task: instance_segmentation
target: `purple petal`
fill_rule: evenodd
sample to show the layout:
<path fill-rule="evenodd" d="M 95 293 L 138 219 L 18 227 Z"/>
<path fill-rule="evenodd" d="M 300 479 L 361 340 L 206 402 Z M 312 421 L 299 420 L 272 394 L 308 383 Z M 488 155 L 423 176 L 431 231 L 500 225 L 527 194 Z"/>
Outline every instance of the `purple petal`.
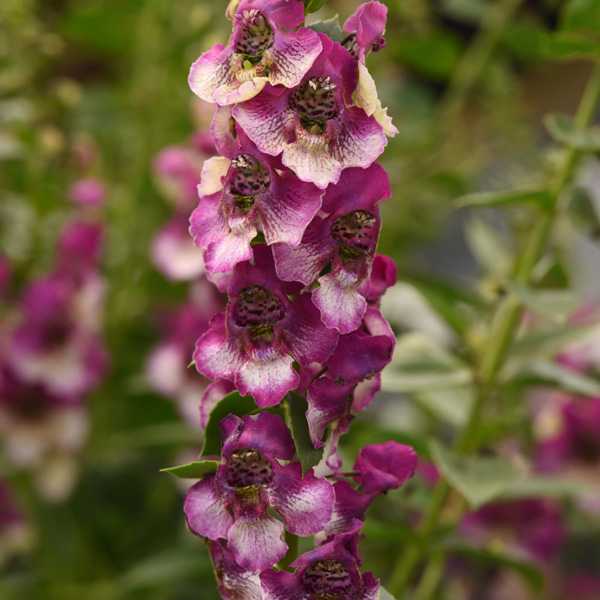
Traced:
<path fill-rule="evenodd" d="M 261 571 L 274 565 L 285 555 L 288 546 L 282 541 L 283 523 L 265 514 L 255 520 L 245 519 L 238 519 L 230 529 L 228 535 L 228 547 L 233 553 L 239 565 L 251 571 Z"/>
<path fill-rule="evenodd" d="M 265 52 L 270 63 L 269 68 L 269 83 L 274 86 L 280 84 L 288 88 L 292 88 L 298 86 L 321 52 L 323 46 L 316 33 L 310 29 L 304 27 L 288 33 L 279 32 L 275 37 L 273 47 Z"/>
<path fill-rule="evenodd" d="M 362 573 L 362 575 L 364 590 L 363 594 L 360 600 L 379 600 L 380 596 L 380 581 L 375 578 L 373 574 L 369 572 Z"/>
<path fill-rule="evenodd" d="M 223 106 L 217 108 L 212 121 L 210 131 L 216 147 L 219 153 L 228 158 L 233 157 L 236 139 L 234 135 L 235 131 L 235 122 L 232 115 L 233 106 Z"/>
<path fill-rule="evenodd" d="M 223 313 L 211 319 L 210 328 L 203 336 L 198 339 L 193 357 L 199 372 L 210 379 L 217 379 L 221 377 L 232 381 L 236 373 L 240 370 L 246 359 L 240 348 L 229 340 L 225 326 L 225 314 Z"/>
<path fill-rule="evenodd" d="M 223 183 L 228 171 L 231 162 L 228 158 L 220 157 L 211 157 L 203 163 L 200 182 L 197 186 L 197 192 L 200 197 L 212 196 L 218 192 L 222 192 L 223 188 Z"/>
<path fill-rule="evenodd" d="M 190 218 L 190 223 L 189 232 L 198 248 L 206 249 L 211 244 L 217 241 L 229 231 L 227 225 L 221 217 L 219 209 L 221 194 L 222 193 L 218 192 L 202 197 L 198 206 L 193 212 Z"/>
<path fill-rule="evenodd" d="M 282 466 L 274 465 L 274 482 L 268 489 L 269 503 L 282 517 L 288 530 L 292 533 L 303 536 L 314 534 L 324 529 L 331 516 L 335 496 L 332 484 L 325 479 L 315 477 L 311 469 L 302 478 L 302 470 L 299 461 Z"/>
<path fill-rule="evenodd" d="M 295 574 L 284 571 L 276 571 L 272 569 L 267 569 L 260 574 L 260 578 L 263 591 L 263 600 L 304 600 L 305 596 L 300 584 L 299 578 L 299 574 Z"/>
<path fill-rule="evenodd" d="M 106 185 L 99 179 L 90 177 L 76 181 L 69 189 L 68 193 L 70 201 L 75 204 L 83 206 L 102 206 L 106 200 Z"/>
<path fill-rule="evenodd" d="M 323 193 L 311 184 L 301 183 L 292 173 L 285 173 L 280 177 L 272 179 L 270 192 L 263 200 L 258 210 L 261 216 L 262 229 L 268 245 L 281 242 L 294 246 L 298 246 L 307 227 L 314 217 L 321 206 L 322 197 Z"/>
<path fill-rule="evenodd" d="M 387 289 L 395 284 L 397 279 L 397 268 L 393 261 L 390 257 L 380 254 L 376 254 L 373 261 L 370 277 L 361 286 L 359 290 L 369 303 L 377 304 Z"/>
<path fill-rule="evenodd" d="M 237 79 L 235 78 L 232 67 L 233 48 L 229 46 L 225 47 L 221 44 L 217 44 L 210 50 L 205 53 L 192 65 L 188 81 L 193 92 L 202 99 L 211 103 L 216 102 L 216 93 L 220 88 L 231 89 L 238 85 Z"/>
<path fill-rule="evenodd" d="M 357 288 L 360 282 L 356 277 L 356 273 L 340 269 L 323 276 L 319 279 L 320 286 L 313 294 L 313 301 L 321 313 L 321 318 L 327 327 L 336 329 L 342 334 L 346 334 L 356 330 L 360 325 L 367 306 L 366 300 L 358 293 Z"/>
<path fill-rule="evenodd" d="M 361 473 L 355 479 L 363 484 L 363 492 L 370 492 L 379 493 L 399 487 L 412 477 L 417 466 L 418 457 L 416 453 L 411 447 L 391 441 L 385 443 L 366 446 L 358 453 L 354 468 Z"/>
<path fill-rule="evenodd" d="M 337 246 L 336 242 L 330 237 L 328 222 L 316 217 L 307 228 L 300 245 L 294 248 L 284 244 L 273 244 L 273 252 L 277 273 L 280 278 L 286 281 L 299 281 L 306 285 L 310 285 L 316 281 L 321 270 L 330 260 Z"/>
<path fill-rule="evenodd" d="M 289 108 L 288 94 L 284 93 L 285 90 L 277 89 L 267 85 L 261 94 L 241 104 L 237 104 L 233 109 L 233 116 L 238 124 L 255 144 L 261 152 L 275 156 L 282 152 L 287 142 L 288 134 L 288 129 L 294 117 Z"/>
<path fill-rule="evenodd" d="M 378 373 L 371 378 L 363 380 L 356 385 L 353 396 L 352 409 L 356 411 L 363 411 L 370 405 L 376 393 L 380 391 L 381 387 L 381 375 Z"/>
<path fill-rule="evenodd" d="M 240 448 L 253 448 L 267 458 L 277 458 L 283 460 L 291 460 L 295 453 L 294 443 L 290 431 L 280 417 L 267 412 L 262 412 L 255 416 L 245 416 L 241 418 L 231 414 L 221 422 L 221 430 L 223 438 L 223 456 L 228 456 L 234 451 Z"/>
<path fill-rule="evenodd" d="M 326 328 L 321 321 L 318 311 L 312 302 L 309 293 L 304 293 L 293 301 L 290 308 L 290 317 L 286 324 L 286 332 L 289 348 L 295 358 L 301 365 L 306 366 L 314 362 L 324 363 L 334 350 L 339 336 L 336 330 Z"/>
<path fill-rule="evenodd" d="M 217 272 L 228 272 L 232 271 L 236 264 L 243 261 L 248 260 L 252 257 L 252 251 L 250 243 L 255 236 L 257 231 L 253 224 L 253 215 L 251 213 L 242 217 L 230 217 L 226 225 L 220 212 L 218 219 L 224 226 L 225 233 L 210 244 L 206 252 L 206 269 L 212 273 Z"/>
<path fill-rule="evenodd" d="M 224 379 L 218 379 L 218 380 L 210 384 L 207 388 L 200 402 L 200 423 L 202 428 L 205 428 L 209 420 L 210 414 L 219 401 L 235 389 L 233 383 Z"/>
<path fill-rule="evenodd" d="M 298 0 L 242 0 L 237 10 L 237 14 L 254 9 L 262 13 L 274 29 L 277 28 L 294 29 L 304 22 L 304 4 Z"/>
<path fill-rule="evenodd" d="M 362 108 L 352 106 L 345 109 L 341 114 L 341 124 L 336 137 L 331 139 L 329 150 L 333 158 L 339 162 L 344 169 L 350 167 L 360 167 L 365 168 L 371 165 L 382 153 L 387 144 L 387 140 L 382 127 L 373 116 L 368 117 Z"/>
<path fill-rule="evenodd" d="M 216 488 L 215 483 L 215 474 L 207 476 L 190 488 L 186 495 L 184 509 L 188 525 L 192 532 L 200 536 L 215 540 L 219 538 L 225 538 L 234 522 L 233 516 L 226 508 L 222 496 Z"/>
<path fill-rule="evenodd" d="M 367 509 L 374 497 L 373 495 L 363 494 L 352 488 L 347 481 L 341 480 L 334 483 L 335 496 L 335 500 L 333 512 L 330 521 L 325 530 L 327 536 L 348 531 L 354 519 L 358 519 L 363 521 Z"/>
<path fill-rule="evenodd" d="M 308 410 L 306 414 L 312 441 L 315 447 L 320 447 L 324 445 L 322 439 L 329 424 L 341 418 L 349 409 L 349 401 L 353 388 L 353 384 L 339 384 L 328 378 L 322 378 L 309 385 L 307 391 Z"/>
<path fill-rule="evenodd" d="M 382 36 L 385 30 L 387 15 L 387 7 L 379 2 L 375 1 L 371 1 L 360 5 L 353 15 L 350 16 L 344 24 L 343 29 L 348 33 L 356 32 L 356 42 L 363 48 L 367 48 L 380 37 Z"/>
<path fill-rule="evenodd" d="M 286 354 L 282 354 L 281 349 L 267 347 L 254 353 L 236 374 L 235 381 L 238 391 L 243 395 L 252 395 L 258 407 L 274 406 L 282 400 L 286 393 L 296 388 L 299 382 L 299 376 L 293 368 L 293 358 Z"/>

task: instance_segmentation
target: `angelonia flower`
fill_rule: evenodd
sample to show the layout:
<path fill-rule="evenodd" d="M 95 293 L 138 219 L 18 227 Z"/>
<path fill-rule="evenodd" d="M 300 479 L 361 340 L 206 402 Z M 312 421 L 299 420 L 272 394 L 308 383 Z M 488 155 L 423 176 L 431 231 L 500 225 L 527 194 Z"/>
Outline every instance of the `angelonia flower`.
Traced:
<path fill-rule="evenodd" d="M 211 282 L 226 298 L 209 321 L 200 306 L 184 305 L 165 339 L 154 351 L 148 365 L 149 380 L 164 394 L 176 398 L 186 395 L 185 357 L 195 333 L 193 361 L 205 388 L 196 406 L 207 439 L 199 461 L 173 473 L 201 472 L 203 476 L 187 491 L 184 508 L 188 528 L 208 545 L 221 597 L 233 600 L 377 600 L 381 586 L 373 574 L 360 572 L 359 537 L 372 500 L 404 485 L 418 466 L 414 449 L 394 442 L 366 446 L 359 452 L 352 470 L 344 469 L 340 441 L 357 415 L 371 403 L 381 386 L 380 372 L 391 361 L 396 339 L 380 310 L 381 297 L 397 280 L 394 261 L 376 252 L 381 225 L 379 205 L 391 196 L 389 177 L 376 161 L 394 130 L 370 83 L 365 58 L 384 47 L 386 8 L 379 2 L 366 2 L 344 25 L 348 37 L 341 43 L 304 25 L 304 3 L 297 0 L 231 0 L 226 12 L 234 27 L 229 42 L 206 52 L 192 66 L 189 83 L 198 98 L 218 105 L 209 131 L 218 154 L 205 158 L 188 230 L 199 252 L 195 281 Z M 160 187 L 172 196 L 191 197 L 196 166 L 189 153 L 171 149 L 156 160 L 155 168 Z M 315 548 L 297 558 L 293 536 L 314 536 Z M 171 240 L 180 235 L 180 225 L 169 225 Z"/>
<path fill-rule="evenodd" d="M 59 233 L 56 243 L 54 263 L 49 272 L 30 282 L 19 292 L 10 295 L 21 299 L 7 304 L 4 316 L 0 315 L 0 430 L 5 453 L 11 465 L 34 470 L 38 486 L 48 500 L 61 500 L 68 494 L 75 480 L 76 470 L 76 455 L 86 441 L 88 429 L 87 395 L 101 384 L 109 366 L 109 356 L 101 336 L 105 285 L 100 266 L 103 248 L 104 227 L 99 217 L 98 206 L 90 213 L 89 206 L 83 203 Z"/>

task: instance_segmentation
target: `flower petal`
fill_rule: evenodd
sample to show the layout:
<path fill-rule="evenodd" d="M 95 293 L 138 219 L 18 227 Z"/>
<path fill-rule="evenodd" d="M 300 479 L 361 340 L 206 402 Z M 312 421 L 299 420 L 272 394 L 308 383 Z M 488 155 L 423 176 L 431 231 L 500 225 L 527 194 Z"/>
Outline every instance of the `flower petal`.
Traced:
<path fill-rule="evenodd" d="M 197 189 L 200 197 L 213 195 L 223 190 L 223 181 L 227 174 L 231 160 L 222 156 L 209 158 L 203 164 L 200 182 Z"/>
<path fill-rule="evenodd" d="M 200 536 L 215 540 L 219 538 L 225 538 L 234 522 L 234 516 L 226 509 L 222 496 L 216 488 L 215 483 L 215 474 L 205 476 L 205 477 L 189 489 L 185 497 L 184 510 L 188 525 L 192 532 Z"/>
<path fill-rule="evenodd" d="M 326 479 L 315 477 L 311 468 L 302 478 L 302 469 L 299 461 L 282 466 L 274 465 L 274 480 L 267 490 L 270 506 L 276 510 L 284 520 L 288 531 L 297 535 L 305 536 L 314 534 L 324 529 L 331 517 L 335 495 L 332 484 Z"/>
<path fill-rule="evenodd" d="M 205 53 L 192 65 L 188 81 L 193 92 L 202 99 L 208 102 L 216 102 L 215 96 L 217 91 L 223 87 L 228 88 L 232 88 L 237 85 L 237 80 L 234 75 L 232 67 L 232 62 L 234 53 L 233 48 L 229 46 L 225 47 L 221 44 L 217 44 L 210 50 Z"/>
<path fill-rule="evenodd" d="M 273 566 L 277 562 L 285 555 L 288 546 L 282 541 L 283 523 L 265 514 L 255 520 L 243 518 L 238 519 L 230 529 L 228 535 L 228 547 L 233 553 L 239 565 L 251 571 L 260 571 Z"/>
<path fill-rule="evenodd" d="M 295 574 L 284 571 L 276 571 L 272 569 L 267 569 L 260 574 L 260 578 L 263 591 L 263 600 L 304 600 L 305 597 L 301 588 L 298 574 Z"/>

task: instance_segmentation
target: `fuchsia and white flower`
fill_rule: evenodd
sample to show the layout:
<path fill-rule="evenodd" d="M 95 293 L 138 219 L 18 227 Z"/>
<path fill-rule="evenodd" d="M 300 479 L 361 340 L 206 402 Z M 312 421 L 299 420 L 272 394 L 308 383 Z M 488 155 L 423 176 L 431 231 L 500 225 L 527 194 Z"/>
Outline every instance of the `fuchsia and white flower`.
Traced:
<path fill-rule="evenodd" d="M 189 490 L 184 507 L 189 528 L 196 534 L 213 540 L 226 539 L 230 550 L 240 566 L 251 571 L 259 571 L 271 566 L 284 556 L 287 546 L 282 540 L 283 524 L 266 513 L 268 508 L 274 509 L 283 520 L 288 531 L 298 535 L 310 535 L 321 531 L 330 519 L 334 500 L 333 486 L 326 480 L 316 478 L 310 469 L 304 476 L 299 462 L 289 462 L 283 466 L 279 461 L 291 461 L 295 454 L 295 447 L 290 433 L 280 417 L 264 412 L 254 417 L 246 416 L 242 418 L 230 415 L 220 423 L 223 441 L 221 463 L 216 473 L 206 476 Z"/>
<path fill-rule="evenodd" d="M 350 167 L 366 168 L 372 164 L 382 152 L 387 142 L 383 129 L 374 116 L 368 116 L 362 108 L 353 105 L 352 95 L 358 82 L 358 74 L 356 64 L 346 49 L 323 34 L 318 34 L 324 49 L 296 89 L 276 88 L 267 84 L 260 95 L 233 108 L 233 115 L 236 121 L 261 151 L 274 156 L 282 154 L 282 163 L 293 170 L 301 181 L 313 182 L 317 187 L 324 189 L 331 183 L 337 183 L 343 170 Z"/>
<path fill-rule="evenodd" d="M 199 206 L 192 215 L 190 231 L 197 245 L 206 249 L 206 267 L 211 272 L 229 272 L 239 261 L 248 260 L 253 256 L 250 243 L 260 229 L 268 245 L 281 242 L 294 246 L 298 245 L 307 226 L 320 208 L 323 192 L 310 183 L 301 182 L 276 159 L 260 152 L 240 130 L 233 151 L 226 157 L 213 158 L 205 162 L 199 192 L 201 198 Z"/>
<path fill-rule="evenodd" d="M 328 217 L 316 217 L 308 227 L 300 245 L 295 248 L 281 244 L 275 245 L 273 251 L 278 275 L 285 281 L 299 281 L 309 286 L 317 280 L 320 284 L 313 294 L 313 301 L 320 311 L 324 324 L 343 333 L 348 333 L 358 328 L 367 308 L 367 302 L 358 289 L 369 277 L 377 243 L 380 225 L 378 202 L 391 196 L 388 176 L 377 163 L 366 169 L 349 169 L 344 172 L 338 184 L 329 187 L 323 200 L 322 212 Z M 328 266 L 331 270 L 321 275 L 322 270 Z M 365 180 L 369 182 L 368 186 L 364 185 Z"/>
<path fill-rule="evenodd" d="M 254 262 L 239 263 L 234 270 L 230 285 L 227 311 L 213 318 L 209 331 L 198 340 L 194 357 L 198 371 L 212 379 L 223 378 L 234 382 L 237 389 L 242 395 L 252 395 L 259 407 L 278 405 L 286 393 L 298 387 L 299 377 L 292 365 L 294 360 L 305 367 L 314 362 L 324 362 L 334 350 L 338 337 L 337 332 L 324 326 L 310 298 L 310 293 L 304 293 L 292 300 L 288 297 L 299 293 L 302 286 L 298 284 L 281 282 L 276 275 L 271 250 L 263 244 L 254 246 Z"/>
<path fill-rule="evenodd" d="M 362 527 L 362 522 L 355 520 L 347 532 L 337 534 L 332 540 L 301 556 L 289 566 L 296 568 L 294 573 L 267 569 L 260 574 L 265 600 L 313 600 L 323 598 L 342 598 L 346 600 L 378 600 L 380 591 L 380 584 L 371 573 L 362 573 L 357 570 L 361 563 L 357 550 L 358 533 Z"/>
<path fill-rule="evenodd" d="M 321 51 L 321 43 L 316 33 L 305 27 L 298 27 L 304 23 L 304 4 L 298 0 L 242 0 L 236 8 L 232 35 L 227 46 L 219 44 L 201 56 L 192 66 L 189 79 L 190 88 L 202 99 L 224 105 L 246 101 L 260 92 L 267 82 L 273 86 L 282 85 L 290 89 L 298 85 Z"/>
<path fill-rule="evenodd" d="M 68 194 L 71 201 L 75 204 L 86 207 L 100 207 L 105 203 L 107 193 L 105 184 L 101 180 L 91 177 L 76 181 L 69 190 Z"/>

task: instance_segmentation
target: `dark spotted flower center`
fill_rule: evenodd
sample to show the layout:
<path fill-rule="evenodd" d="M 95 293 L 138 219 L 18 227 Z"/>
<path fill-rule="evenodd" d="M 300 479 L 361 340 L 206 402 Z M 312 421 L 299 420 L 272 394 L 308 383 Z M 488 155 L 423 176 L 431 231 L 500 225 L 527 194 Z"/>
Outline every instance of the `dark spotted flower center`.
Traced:
<path fill-rule="evenodd" d="M 331 82 L 330 78 L 313 77 L 295 91 L 290 98 L 290 107 L 300 115 L 301 124 L 304 128 L 312 133 L 320 133 L 324 130 L 326 122 L 337 115 L 337 105 L 333 91 L 337 86 Z"/>
<path fill-rule="evenodd" d="M 240 294 L 237 303 L 235 313 L 235 321 L 238 326 L 249 328 L 254 339 L 272 338 L 272 325 L 284 317 L 285 311 L 282 301 L 274 294 L 266 289 L 258 286 L 252 286 L 243 289 Z"/>
<path fill-rule="evenodd" d="M 331 234 L 334 239 L 340 243 L 340 254 L 349 258 L 356 258 L 362 254 L 371 251 L 374 245 L 376 234 L 375 226 L 376 224 L 376 218 L 369 212 L 362 210 L 358 210 L 339 217 L 334 223 L 331 229 Z"/>
<path fill-rule="evenodd" d="M 274 34 L 273 30 L 265 19 L 258 10 L 245 11 L 236 17 L 240 24 L 241 30 L 235 43 L 235 52 L 242 55 L 246 59 L 253 65 L 259 62 L 264 51 L 272 47 L 274 39 Z"/>
<path fill-rule="evenodd" d="M 246 211 L 250 210 L 254 204 L 256 195 L 266 192 L 270 186 L 270 176 L 268 171 L 254 156 L 247 154 L 240 154 L 238 157 L 232 160 L 233 175 L 230 186 L 230 191 L 236 200 L 236 204 L 242 209 Z"/>
<path fill-rule="evenodd" d="M 226 479 L 228 484 L 234 488 L 242 488 L 262 486 L 270 483 L 273 477 L 271 465 L 267 459 L 260 454 L 257 450 L 250 448 L 243 448 L 235 451 L 231 456 L 227 464 Z"/>
<path fill-rule="evenodd" d="M 356 43 L 356 32 L 355 32 L 348 35 L 341 43 L 347 49 L 354 60 L 359 61 L 361 47 Z M 384 37 L 380 36 L 375 39 L 368 48 L 365 49 L 365 56 L 369 51 L 378 52 L 386 45 L 386 41 Z"/>
<path fill-rule="evenodd" d="M 304 590 L 318 600 L 351 600 L 355 597 L 353 586 L 349 572 L 341 562 L 333 560 L 322 560 L 312 564 L 303 574 L 301 581 Z"/>

